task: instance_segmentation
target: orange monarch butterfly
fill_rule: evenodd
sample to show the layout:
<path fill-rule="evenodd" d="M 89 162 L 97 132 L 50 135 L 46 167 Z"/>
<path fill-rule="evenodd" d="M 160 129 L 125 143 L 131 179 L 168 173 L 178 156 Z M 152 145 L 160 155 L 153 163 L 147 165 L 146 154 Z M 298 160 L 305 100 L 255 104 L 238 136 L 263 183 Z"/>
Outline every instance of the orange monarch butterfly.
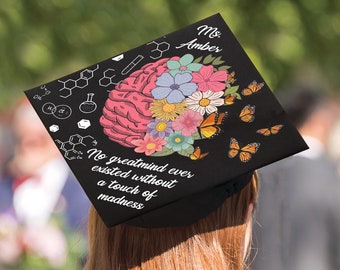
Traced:
<path fill-rule="evenodd" d="M 258 83 L 255 81 L 253 81 L 253 82 L 249 84 L 247 88 L 245 88 L 241 91 L 242 95 L 247 96 L 251 95 L 257 92 L 262 89 L 262 88 L 264 85 L 264 83 Z"/>
<path fill-rule="evenodd" d="M 256 132 L 265 136 L 269 136 L 273 134 L 274 135 L 278 133 L 283 127 L 283 125 L 279 124 L 277 125 L 275 125 L 271 127 L 265 128 L 260 129 L 256 131 Z"/>
<path fill-rule="evenodd" d="M 247 122 L 249 123 L 254 121 L 255 117 L 254 115 L 255 111 L 255 106 L 256 105 L 252 106 L 248 104 L 242 109 L 239 116 L 240 118 L 243 122 Z"/>
<path fill-rule="evenodd" d="M 234 83 L 236 79 L 234 78 L 235 74 L 234 70 L 233 72 L 229 73 L 228 73 L 227 77 L 227 81 L 232 84 Z"/>
<path fill-rule="evenodd" d="M 213 112 L 204 119 L 200 125 L 199 130 L 201 137 L 210 138 L 215 135 L 219 133 L 220 133 L 221 129 L 220 125 L 221 125 L 224 119 L 227 114 L 226 112 L 223 112 L 218 115 L 217 116 L 218 113 L 217 112 Z"/>
<path fill-rule="evenodd" d="M 234 104 L 236 98 L 237 97 L 229 94 L 226 96 L 225 95 L 224 102 L 225 100 L 225 105 L 230 105 Z"/>
<path fill-rule="evenodd" d="M 228 152 L 228 156 L 229 158 L 233 158 L 237 156 L 239 153 L 239 158 L 241 162 L 248 162 L 252 157 L 258 150 L 260 145 L 260 143 L 255 143 L 257 142 L 247 144 L 247 145 L 241 148 L 240 147 L 238 142 L 235 138 L 231 138 L 229 147 L 230 149 Z"/>
<path fill-rule="evenodd" d="M 196 147 L 193 153 L 189 155 L 190 159 L 192 160 L 196 160 L 201 159 L 208 155 L 208 153 L 205 153 L 201 154 L 201 150 L 200 147 Z"/>

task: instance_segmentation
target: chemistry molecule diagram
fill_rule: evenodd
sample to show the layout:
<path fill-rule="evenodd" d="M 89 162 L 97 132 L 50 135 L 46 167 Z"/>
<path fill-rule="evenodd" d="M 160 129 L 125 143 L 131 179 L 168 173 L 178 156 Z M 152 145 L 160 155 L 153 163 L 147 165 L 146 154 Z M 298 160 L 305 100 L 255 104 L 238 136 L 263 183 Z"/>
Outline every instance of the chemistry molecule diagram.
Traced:
<path fill-rule="evenodd" d="M 35 99 L 42 100 L 43 97 L 48 95 L 52 92 L 50 90 L 49 91 L 45 85 L 44 85 L 39 88 L 45 91 L 44 92 L 44 93 L 39 95 L 39 94 L 34 95 L 33 98 Z"/>
<path fill-rule="evenodd" d="M 44 114 L 51 115 L 58 119 L 65 119 L 69 118 L 72 113 L 72 108 L 71 110 L 70 106 L 64 104 L 58 105 L 57 106 L 53 103 L 51 102 L 47 102 L 42 106 L 42 110 Z"/>
<path fill-rule="evenodd" d="M 75 134 L 70 136 L 68 140 L 63 142 L 58 139 L 54 141 L 59 145 L 59 149 L 64 153 L 64 157 L 69 160 L 80 159 L 82 159 L 83 152 L 80 150 L 86 146 L 92 144 L 93 146 L 97 145 L 97 141 L 91 136 L 90 135 L 82 136 L 78 134 Z"/>
<path fill-rule="evenodd" d="M 153 53 L 153 55 L 150 55 L 150 58 L 155 59 L 155 60 L 160 58 L 162 57 L 164 52 L 168 51 L 170 47 L 170 44 L 164 41 L 159 43 L 155 41 L 153 41 L 146 44 L 147 45 L 151 45 L 155 47 L 152 51 L 151 49 L 151 53 Z"/>
<path fill-rule="evenodd" d="M 62 83 L 63 87 L 59 90 L 60 94 L 60 97 L 65 98 L 67 98 L 72 95 L 74 88 L 78 88 L 82 89 L 88 86 L 88 81 L 94 77 L 94 72 L 99 69 L 99 65 L 97 64 L 92 70 L 88 68 L 80 72 L 80 74 L 79 78 L 75 79 L 68 79 L 64 81 L 60 80 L 57 81 L 61 83 Z"/>
<path fill-rule="evenodd" d="M 151 54 L 150 57 L 151 58 L 155 60 L 158 59 L 162 57 L 164 52 L 168 51 L 170 47 L 170 44 L 164 41 L 160 42 L 153 41 L 146 44 L 148 46 L 155 47 L 151 49 L 152 56 Z M 117 85 L 120 82 L 114 82 L 114 78 L 116 77 L 115 70 L 113 69 L 108 69 L 103 72 L 103 76 L 99 81 L 99 85 L 102 86 L 106 87 L 111 84 Z M 144 59 L 144 55 L 137 55 L 121 72 L 122 76 L 127 74 L 131 71 Z M 112 60 L 116 61 L 116 62 L 120 61 L 124 58 L 124 54 L 122 54 L 112 58 Z"/>
<path fill-rule="evenodd" d="M 74 89 L 78 88 L 82 89 L 88 86 L 88 81 L 94 77 L 94 72 L 99 69 L 98 63 L 93 69 L 88 68 L 80 72 L 78 78 L 74 79 L 69 78 L 65 80 L 57 80 L 62 84 L 62 88 L 59 90 L 61 98 L 67 98 L 72 95 Z M 164 52 L 168 51 L 170 48 L 170 44 L 164 41 L 160 42 L 153 41 L 146 44 L 148 46 L 152 46 L 150 58 L 154 59 L 158 59 L 162 57 Z M 111 84 L 118 84 L 113 81 L 113 79 L 115 76 L 115 70 L 109 68 L 103 72 L 103 77 L 99 81 L 99 85 L 105 87 Z M 121 71 L 122 75 L 125 75 L 133 69 L 145 56 L 138 55 Z M 119 61 L 123 59 L 124 55 L 123 54 L 111 59 L 115 61 Z M 41 99 L 40 95 L 35 98 Z"/>
<path fill-rule="evenodd" d="M 108 68 L 110 69 L 108 69 L 103 72 L 103 76 L 99 81 L 99 85 L 102 86 L 106 87 L 111 84 L 115 84 L 115 82 L 113 80 L 115 76 L 116 78 L 115 71 L 116 70 Z"/>

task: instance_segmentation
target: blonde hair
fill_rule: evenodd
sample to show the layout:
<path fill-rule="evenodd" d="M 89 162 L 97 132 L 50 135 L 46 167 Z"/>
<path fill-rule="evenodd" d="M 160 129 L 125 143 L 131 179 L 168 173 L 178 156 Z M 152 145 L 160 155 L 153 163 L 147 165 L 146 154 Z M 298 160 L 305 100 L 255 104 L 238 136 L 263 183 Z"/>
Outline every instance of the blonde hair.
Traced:
<path fill-rule="evenodd" d="M 248 224 L 247 217 L 250 203 L 256 203 L 258 188 L 257 174 L 255 172 L 250 183 L 238 193 L 229 198 L 217 209 L 204 218 L 189 226 L 158 228 L 143 228 L 131 226 L 124 224 L 118 225 L 108 229 L 93 207 L 90 211 L 89 220 L 89 257 L 84 270 L 154 270 L 158 269 L 213 270 L 239 270 L 247 269 L 244 253 L 245 236 Z"/>

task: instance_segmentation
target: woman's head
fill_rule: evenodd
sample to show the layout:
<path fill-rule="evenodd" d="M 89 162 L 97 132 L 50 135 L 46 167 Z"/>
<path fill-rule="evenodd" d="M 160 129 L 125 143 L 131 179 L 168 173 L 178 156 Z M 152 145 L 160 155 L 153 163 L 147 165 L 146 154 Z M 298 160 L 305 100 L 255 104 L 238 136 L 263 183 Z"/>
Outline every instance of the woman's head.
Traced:
<path fill-rule="evenodd" d="M 122 224 L 108 229 L 95 210 L 91 209 L 89 221 L 89 258 L 85 269 L 136 269 L 140 270 L 145 269 L 238 269 L 244 269 L 245 252 L 248 248 L 246 233 L 249 232 L 250 220 L 249 209 L 252 209 L 256 201 L 258 189 L 257 177 L 255 173 L 251 181 L 241 191 L 226 199 L 220 207 L 205 217 L 193 224 L 188 226 L 157 228 L 143 228 Z"/>

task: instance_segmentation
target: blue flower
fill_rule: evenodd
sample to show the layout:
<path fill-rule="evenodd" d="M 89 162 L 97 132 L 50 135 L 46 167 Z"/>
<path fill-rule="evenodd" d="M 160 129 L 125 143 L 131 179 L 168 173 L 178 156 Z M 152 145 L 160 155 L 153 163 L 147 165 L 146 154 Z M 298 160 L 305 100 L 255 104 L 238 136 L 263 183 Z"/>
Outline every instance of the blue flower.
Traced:
<path fill-rule="evenodd" d="M 181 57 L 178 61 L 176 60 L 171 60 L 167 61 L 167 66 L 170 70 L 170 72 L 169 73 L 174 76 L 175 74 L 180 73 L 187 73 L 195 72 L 199 71 L 202 66 L 202 64 L 198 63 L 193 63 L 194 57 L 190 54 L 185 54 L 185 55 Z"/>
<path fill-rule="evenodd" d="M 166 99 L 168 103 L 179 103 L 183 101 L 186 96 L 190 96 L 192 94 L 197 90 L 198 86 L 194 83 L 191 82 L 192 76 L 190 73 L 185 73 L 181 74 L 179 73 L 173 76 L 169 73 L 164 73 L 159 77 L 157 78 L 156 82 L 156 86 L 151 92 L 154 98 L 158 100 L 162 99 Z"/>

